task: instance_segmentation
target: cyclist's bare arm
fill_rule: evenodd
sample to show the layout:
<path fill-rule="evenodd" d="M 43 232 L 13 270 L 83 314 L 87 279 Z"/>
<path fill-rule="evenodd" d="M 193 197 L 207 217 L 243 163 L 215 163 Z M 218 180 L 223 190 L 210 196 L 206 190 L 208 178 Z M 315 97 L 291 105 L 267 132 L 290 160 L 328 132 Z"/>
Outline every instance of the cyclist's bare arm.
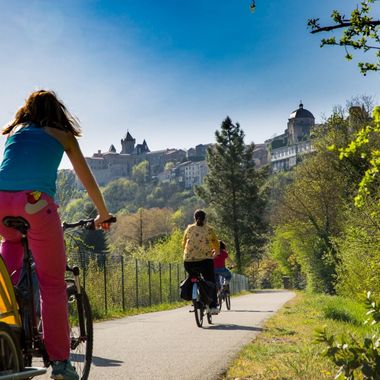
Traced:
<path fill-rule="evenodd" d="M 226 259 L 227 267 L 228 265 L 229 269 L 231 269 L 235 267 L 236 267 L 236 265 L 234 261 L 230 258 L 230 257 L 229 255 Z"/>
<path fill-rule="evenodd" d="M 73 166 L 74 170 L 85 188 L 98 211 L 98 215 L 95 219 L 95 223 L 96 227 L 100 227 L 103 222 L 111 218 L 112 216 L 108 211 L 98 185 L 84 157 L 77 140 L 71 133 L 59 130 L 54 128 L 46 127 L 45 131 L 50 135 L 59 141 L 62 145 Z"/>

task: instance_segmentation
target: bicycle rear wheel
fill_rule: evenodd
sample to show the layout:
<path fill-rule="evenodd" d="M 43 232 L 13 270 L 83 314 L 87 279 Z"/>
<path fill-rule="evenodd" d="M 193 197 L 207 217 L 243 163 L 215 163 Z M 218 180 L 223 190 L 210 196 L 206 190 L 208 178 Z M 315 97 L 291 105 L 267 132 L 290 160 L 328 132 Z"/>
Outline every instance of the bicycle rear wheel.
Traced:
<path fill-rule="evenodd" d="M 92 360 L 93 346 L 93 321 L 90 303 L 87 295 L 83 288 L 81 290 L 81 294 L 78 294 L 75 284 L 69 282 L 67 289 L 69 316 L 70 332 L 70 359 L 78 374 L 81 380 L 88 380 Z M 80 332 L 79 321 L 83 318 L 83 325 L 84 331 Z"/>
<path fill-rule="evenodd" d="M 194 312 L 195 316 L 196 323 L 198 327 L 202 327 L 203 323 L 204 309 L 204 307 L 202 303 L 198 301 L 193 299 Z"/>
<path fill-rule="evenodd" d="M 18 343 L 13 334 L 10 328 L 6 323 L 0 322 L 0 378 L 5 375 L 11 374 L 19 372 L 23 369 L 23 363 L 21 350 Z"/>

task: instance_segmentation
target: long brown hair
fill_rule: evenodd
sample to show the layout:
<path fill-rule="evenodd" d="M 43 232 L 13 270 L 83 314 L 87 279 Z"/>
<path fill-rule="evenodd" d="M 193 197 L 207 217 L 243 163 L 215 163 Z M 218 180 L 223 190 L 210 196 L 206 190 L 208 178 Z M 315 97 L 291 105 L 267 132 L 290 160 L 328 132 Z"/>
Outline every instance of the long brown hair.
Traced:
<path fill-rule="evenodd" d="M 15 126 L 24 123 L 34 123 L 38 127 L 46 127 L 46 126 L 70 132 L 75 136 L 80 136 L 80 127 L 78 121 L 72 116 L 63 103 L 59 100 L 53 91 L 45 90 L 40 90 L 32 93 L 27 99 L 24 104 L 17 112 L 12 122 L 3 129 L 2 134 L 5 135 L 10 133 Z"/>

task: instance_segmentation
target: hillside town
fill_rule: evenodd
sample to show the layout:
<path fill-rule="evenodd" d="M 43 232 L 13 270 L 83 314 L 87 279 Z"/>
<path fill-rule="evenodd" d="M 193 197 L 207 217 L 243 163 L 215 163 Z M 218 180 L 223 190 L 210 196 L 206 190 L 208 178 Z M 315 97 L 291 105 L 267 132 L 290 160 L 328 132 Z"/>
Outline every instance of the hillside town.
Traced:
<path fill-rule="evenodd" d="M 207 148 L 212 147 L 212 144 L 200 144 L 187 150 L 171 148 L 151 152 L 145 138 L 140 145 L 128 130 L 126 135 L 121 141 L 121 149 L 118 151 L 113 143 L 105 153 L 100 150 L 91 157 L 85 157 L 95 177 L 100 185 L 104 185 L 118 178 L 129 178 L 132 174 L 133 167 L 144 161 L 149 162 L 149 177 L 159 182 L 164 181 L 171 181 L 181 184 L 185 190 L 202 183 L 208 172 L 206 158 Z M 315 124 L 315 119 L 312 113 L 305 109 L 301 101 L 299 108 L 290 113 L 284 133 L 269 139 L 263 143 L 255 144 L 253 158 L 258 169 L 269 164 L 273 172 L 288 170 L 295 166 L 299 157 L 312 151 L 311 131 Z"/>

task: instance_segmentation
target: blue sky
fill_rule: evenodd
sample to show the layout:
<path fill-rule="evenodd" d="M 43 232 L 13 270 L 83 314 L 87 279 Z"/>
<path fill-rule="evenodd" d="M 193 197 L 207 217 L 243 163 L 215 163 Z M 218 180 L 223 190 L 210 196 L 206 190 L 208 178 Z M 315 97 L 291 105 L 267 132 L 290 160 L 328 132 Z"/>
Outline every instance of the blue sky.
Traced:
<path fill-rule="evenodd" d="M 358 95 L 371 95 L 378 102 L 379 74 L 370 74 L 364 78 L 359 72 L 355 63 L 344 60 L 344 50 L 331 47 L 319 48 L 321 36 L 309 34 L 306 25 L 308 18 L 318 17 L 327 22 L 332 9 L 350 9 L 358 2 L 345 0 L 257 0 L 257 10 L 252 14 L 249 10 L 250 0 L 194 0 L 190 1 L 158 0 L 14 0 L 0 2 L 0 124 L 5 125 L 32 90 L 43 88 L 53 89 L 81 122 L 84 135 L 80 140 L 84 154 L 88 157 L 99 149 L 107 150 L 112 143 L 120 150 L 120 139 L 129 131 L 140 144 L 145 138 L 151 150 L 173 147 L 187 149 L 197 144 L 213 142 L 215 131 L 227 115 L 240 124 L 246 135 L 246 142 L 260 143 L 272 136 L 283 132 L 289 115 L 302 100 L 305 107 L 313 113 L 317 122 L 330 113 L 334 105 L 345 105 L 346 100 Z M 62 167 L 70 167 L 66 159 Z"/>

